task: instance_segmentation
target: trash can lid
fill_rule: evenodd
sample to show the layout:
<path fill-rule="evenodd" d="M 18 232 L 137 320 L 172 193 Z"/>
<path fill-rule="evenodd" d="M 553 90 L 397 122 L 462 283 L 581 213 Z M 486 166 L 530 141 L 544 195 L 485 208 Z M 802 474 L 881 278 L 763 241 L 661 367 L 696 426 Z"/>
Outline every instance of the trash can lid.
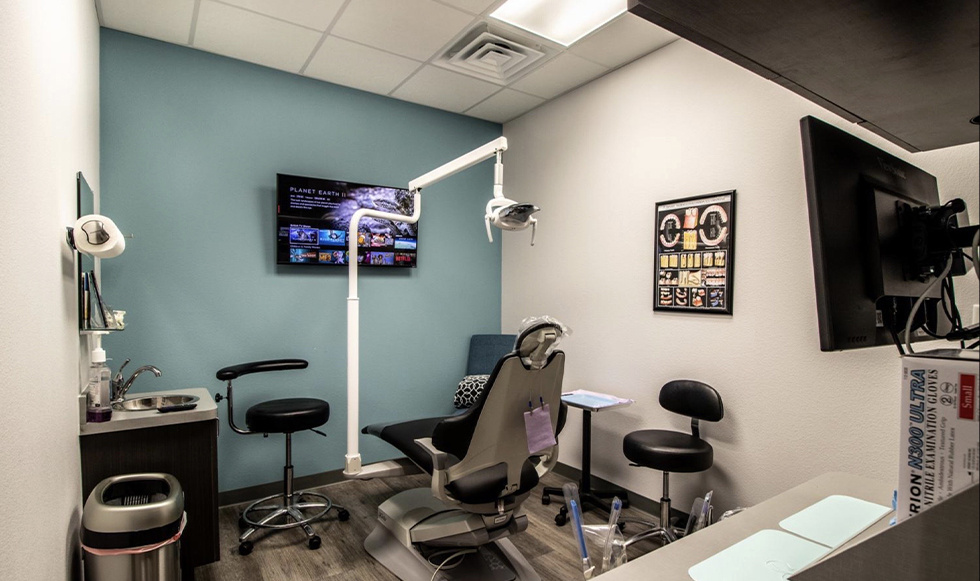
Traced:
<path fill-rule="evenodd" d="M 172 475 L 160 473 L 141 473 L 115 476 L 105 479 L 94 488 L 84 505 L 82 520 L 83 533 L 130 533 L 179 526 L 184 510 L 184 495 L 179 482 Z"/>

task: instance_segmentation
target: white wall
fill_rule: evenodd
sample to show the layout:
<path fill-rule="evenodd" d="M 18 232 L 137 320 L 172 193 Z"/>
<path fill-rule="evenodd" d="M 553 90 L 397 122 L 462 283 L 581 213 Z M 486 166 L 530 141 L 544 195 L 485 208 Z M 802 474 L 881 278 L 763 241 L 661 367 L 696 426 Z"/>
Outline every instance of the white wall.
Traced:
<path fill-rule="evenodd" d="M 98 24 L 93 0 L 1 0 L 0 5 L 0 148 L 0 316 L 0 542 L 1 578 L 46 581 L 74 578 L 80 502 L 77 402 L 79 351 L 72 263 L 64 241 L 65 227 L 75 220 L 75 172 L 82 170 L 97 191 L 99 166 Z"/>
<path fill-rule="evenodd" d="M 674 378 L 697 378 L 715 386 L 725 398 L 726 418 L 702 430 L 715 448 L 715 468 L 703 475 L 674 475 L 672 493 L 676 506 L 687 511 L 695 494 L 714 488 L 721 508 L 750 505 L 827 471 L 845 471 L 888 481 L 897 478 L 898 356 L 891 346 L 838 354 L 819 351 L 799 120 L 808 113 L 825 119 L 937 174 L 942 191 L 968 199 L 975 223 L 978 193 L 978 144 L 912 156 L 799 97 L 685 41 L 679 41 L 505 125 L 510 148 L 505 157 L 508 196 L 541 206 L 537 246 L 529 249 L 526 236 L 504 235 L 502 329 L 511 333 L 526 315 L 551 314 L 575 330 L 562 346 L 568 354 L 565 389 L 594 389 L 636 399 L 635 406 L 594 416 L 594 473 L 654 499 L 660 496 L 660 472 L 630 467 L 622 453 L 622 437 L 632 430 L 654 428 L 689 430 L 688 422 L 661 409 L 656 401 L 660 386 Z M 734 317 L 652 313 L 655 202 L 731 189 L 737 189 Z M 575 412 L 562 439 L 561 462 L 580 467 L 580 424 Z M 963 304 L 976 302 L 976 278 L 964 285 Z"/>

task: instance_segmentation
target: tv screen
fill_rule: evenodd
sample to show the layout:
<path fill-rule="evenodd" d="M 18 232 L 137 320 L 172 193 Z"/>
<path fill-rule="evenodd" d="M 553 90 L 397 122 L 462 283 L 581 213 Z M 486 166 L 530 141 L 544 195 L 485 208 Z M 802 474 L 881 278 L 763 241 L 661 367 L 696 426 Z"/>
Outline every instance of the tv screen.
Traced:
<path fill-rule="evenodd" d="M 405 189 L 288 175 L 277 173 L 277 264 L 296 264 L 336 266 L 349 264 L 348 233 L 351 218 L 356 210 L 364 208 L 409 215 L 413 213 L 413 196 Z M 357 236 L 357 259 L 360 265 L 400 268 L 409 268 L 417 266 L 418 225 L 365 217 L 361 219 Z"/>

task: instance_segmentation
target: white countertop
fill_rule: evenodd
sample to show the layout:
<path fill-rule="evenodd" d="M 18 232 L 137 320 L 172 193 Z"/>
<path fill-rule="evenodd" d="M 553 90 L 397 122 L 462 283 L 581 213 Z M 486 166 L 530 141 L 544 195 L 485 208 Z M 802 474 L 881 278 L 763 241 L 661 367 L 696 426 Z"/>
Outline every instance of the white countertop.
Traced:
<path fill-rule="evenodd" d="M 651 579 L 662 581 L 691 581 L 688 571 L 692 566 L 764 529 L 778 529 L 781 520 L 833 494 L 842 494 L 884 505 L 890 502 L 894 486 L 857 476 L 841 473 L 828 473 L 811 480 L 692 535 L 653 551 L 598 577 L 603 581 L 645 581 Z M 870 527 L 835 551 L 843 550 L 886 528 L 893 513 L 889 512 Z"/>
<path fill-rule="evenodd" d="M 187 423 L 217 419 L 217 405 L 208 389 L 204 388 L 189 388 L 131 394 L 130 398 L 170 395 L 188 395 L 200 397 L 195 408 L 191 410 L 162 413 L 155 410 L 139 411 L 126 411 L 114 409 L 110 421 L 98 423 L 84 423 L 80 425 L 80 436 L 88 435 Z"/>

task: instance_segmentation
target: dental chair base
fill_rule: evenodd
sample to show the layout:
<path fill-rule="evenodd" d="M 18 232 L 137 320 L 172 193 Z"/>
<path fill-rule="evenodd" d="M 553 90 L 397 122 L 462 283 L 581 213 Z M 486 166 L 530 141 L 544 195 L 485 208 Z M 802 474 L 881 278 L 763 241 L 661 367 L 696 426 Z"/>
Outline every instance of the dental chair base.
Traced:
<path fill-rule="evenodd" d="M 454 508 L 433 497 L 430 489 L 421 488 L 402 492 L 385 501 L 379 508 L 379 523 L 365 541 L 365 550 L 403 581 L 430 581 L 440 564 L 446 563 L 434 578 L 446 581 L 479 579 L 489 581 L 541 581 L 539 577 L 507 536 L 527 529 L 527 516 L 514 514 L 492 515 L 479 515 Z"/>

